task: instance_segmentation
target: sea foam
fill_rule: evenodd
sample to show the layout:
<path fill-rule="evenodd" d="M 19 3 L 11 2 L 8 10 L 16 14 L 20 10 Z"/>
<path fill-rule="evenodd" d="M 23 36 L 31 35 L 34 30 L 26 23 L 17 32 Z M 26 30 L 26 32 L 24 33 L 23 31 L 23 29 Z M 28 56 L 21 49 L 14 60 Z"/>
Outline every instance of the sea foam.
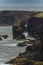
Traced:
<path fill-rule="evenodd" d="M 8 64 L 0 63 L 0 65 L 10 65 L 12 64 Z"/>

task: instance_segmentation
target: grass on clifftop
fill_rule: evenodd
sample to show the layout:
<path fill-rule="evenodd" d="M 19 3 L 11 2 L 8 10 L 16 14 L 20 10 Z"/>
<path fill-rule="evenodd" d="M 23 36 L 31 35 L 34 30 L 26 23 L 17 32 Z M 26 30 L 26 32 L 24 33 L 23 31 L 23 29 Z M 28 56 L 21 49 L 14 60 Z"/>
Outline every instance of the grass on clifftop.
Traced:
<path fill-rule="evenodd" d="M 41 18 L 43 18 L 43 12 L 39 12 L 41 13 L 38 13 L 34 16 Z"/>

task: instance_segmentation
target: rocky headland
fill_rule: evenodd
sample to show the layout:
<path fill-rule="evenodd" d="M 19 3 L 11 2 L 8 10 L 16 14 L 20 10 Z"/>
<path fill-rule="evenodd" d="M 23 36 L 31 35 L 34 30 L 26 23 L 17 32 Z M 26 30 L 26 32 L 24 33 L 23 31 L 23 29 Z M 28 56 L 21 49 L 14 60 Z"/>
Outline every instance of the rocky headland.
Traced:
<path fill-rule="evenodd" d="M 24 44 L 26 44 L 26 45 L 30 43 L 30 44 L 34 44 L 32 46 L 27 46 L 27 47 L 24 53 L 19 53 L 18 57 L 14 58 L 10 60 L 8 62 L 6 62 L 6 64 L 12 64 L 12 65 L 43 65 L 43 62 L 42 61 L 40 61 L 40 59 L 41 57 L 40 57 L 40 49 L 39 49 L 40 48 L 40 43 L 36 44 L 35 40 L 24 41 L 22 44 L 24 43 Z M 24 47 L 25 45 L 23 45 Z M 22 48 L 22 45 L 21 45 Z M 20 43 L 21 44 L 21 43 Z"/>
<path fill-rule="evenodd" d="M 4 23 L 3 24 L 7 24 L 7 25 L 10 24 L 11 25 L 12 24 L 13 26 L 12 32 L 13 32 L 13 39 L 17 39 L 17 40 L 23 40 L 23 39 L 26 39 L 25 36 L 23 35 L 23 33 L 25 29 L 25 26 L 24 25 L 25 25 L 25 22 L 27 24 L 27 21 L 28 21 L 27 29 L 28 28 L 28 33 L 29 33 L 32 35 L 36 38 L 36 40 L 28 40 L 28 41 L 25 41 L 23 43 L 19 43 L 18 46 L 22 47 L 22 46 L 26 46 L 27 44 L 33 44 L 31 46 L 27 46 L 27 47 L 24 53 L 19 53 L 18 57 L 14 58 L 8 61 L 8 62 L 6 62 L 6 64 L 12 64 L 12 65 L 43 65 L 43 17 L 39 17 L 39 14 L 41 14 L 41 12 L 38 12 L 34 14 L 34 12 L 26 12 L 24 11 L 23 12 L 21 11 L 21 12 L 20 11 L 16 11 L 15 12 L 14 11 L 12 12 L 12 11 L 0 11 L 0 24 Z M 4 37 L 5 39 L 9 37 L 5 35 L 5 36 L 2 35 L 2 37 Z M 2 40 L 2 38 L 0 37 L 0 40 Z M 15 20 L 15 18 L 17 19 Z M 23 22 L 22 24 L 21 22 Z M 42 13 L 43 14 L 43 12 Z M 17 17 L 19 17 L 17 18 Z M 18 19 L 19 18 L 19 19 Z"/>

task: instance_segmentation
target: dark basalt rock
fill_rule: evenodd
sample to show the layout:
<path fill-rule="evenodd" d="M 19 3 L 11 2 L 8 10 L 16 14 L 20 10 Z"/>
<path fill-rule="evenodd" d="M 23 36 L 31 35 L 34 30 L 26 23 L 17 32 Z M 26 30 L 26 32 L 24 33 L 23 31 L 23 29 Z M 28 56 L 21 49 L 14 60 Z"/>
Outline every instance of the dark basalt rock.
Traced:
<path fill-rule="evenodd" d="M 40 40 L 40 45 L 39 43 L 35 45 L 31 46 L 27 46 L 26 51 L 24 53 L 20 53 L 19 56 L 13 59 L 12 59 L 8 62 L 6 63 L 12 63 L 12 65 L 43 65 L 43 18 L 30 18 L 28 24 L 28 32 L 30 32 L 33 36 L 39 40 Z M 30 62 L 34 61 L 33 62 L 33 63 Z M 32 41 L 32 43 L 33 43 L 33 42 Z M 27 59 L 24 59 L 25 58 Z M 22 60 L 21 61 L 21 59 L 22 59 Z M 38 62 L 38 63 L 37 64 L 37 62 Z"/>
<path fill-rule="evenodd" d="M 12 29 L 13 35 L 13 39 L 17 38 L 18 36 L 18 30 L 17 32 L 18 27 L 13 26 Z"/>
<path fill-rule="evenodd" d="M 32 52 L 33 50 L 33 46 L 28 46 L 27 45 L 26 52 Z"/>
<path fill-rule="evenodd" d="M 13 64 L 15 62 L 9 62 L 11 61 L 4 63 L 6 64 Z"/>
<path fill-rule="evenodd" d="M 33 16 L 29 18 L 31 19 L 28 20 L 28 33 L 32 33 L 30 34 L 32 35 L 39 40 L 40 40 L 40 45 L 38 45 L 36 46 L 35 57 L 36 62 L 37 60 L 42 61 L 43 61 L 43 49 L 42 51 L 43 47 L 43 17 L 37 17 Z M 40 14 L 40 13 L 39 12 L 39 14 Z M 35 47 L 34 46 L 34 48 L 35 48 Z M 37 57 L 37 58 L 36 59 L 36 57 Z"/>
<path fill-rule="evenodd" d="M 0 38 L 0 42 L 2 40 L 1 36 Z"/>
<path fill-rule="evenodd" d="M 23 53 L 19 53 L 18 57 L 12 59 L 8 62 L 5 64 L 12 64 L 16 65 L 14 64 L 18 65 L 18 62 L 19 64 L 24 65 L 32 63 L 29 61 L 32 61 L 32 58 L 30 58 L 34 55 L 30 54 L 29 53 L 28 48 L 27 51 L 26 51 Z M 28 51 L 28 54 L 27 52 Z M 22 63 L 23 64 L 21 64 L 21 63 Z"/>
<path fill-rule="evenodd" d="M 19 35 L 19 36 L 15 38 L 18 40 L 24 40 L 25 38 L 25 36 L 23 35 Z"/>
<path fill-rule="evenodd" d="M 18 57 L 12 59 L 8 62 L 5 64 L 9 64 L 16 65 L 14 64 L 19 65 L 34 65 L 36 61 L 40 61 L 41 56 L 40 55 L 39 50 L 38 50 L 35 48 L 39 48 L 39 45 L 35 46 L 37 47 L 31 46 L 27 46 L 26 51 L 23 53 L 19 53 Z M 35 49 L 36 51 L 33 50 Z M 30 54 L 30 52 L 31 52 L 31 53 Z"/>
<path fill-rule="evenodd" d="M 32 42 L 32 40 L 28 40 L 21 43 L 17 43 L 19 44 L 16 46 L 21 46 L 19 47 L 25 46 L 29 44 L 34 44 L 35 43 L 34 39 Z"/>
<path fill-rule="evenodd" d="M 43 18 L 31 17 L 30 18 L 28 21 L 28 33 L 29 33 L 34 36 L 34 37 L 39 38 L 40 33 L 43 32 Z"/>
<path fill-rule="evenodd" d="M 8 35 L 2 35 L 3 38 L 6 39 L 8 38 Z"/>
<path fill-rule="evenodd" d="M 19 43 L 17 46 L 22 47 L 27 45 L 24 43 Z"/>

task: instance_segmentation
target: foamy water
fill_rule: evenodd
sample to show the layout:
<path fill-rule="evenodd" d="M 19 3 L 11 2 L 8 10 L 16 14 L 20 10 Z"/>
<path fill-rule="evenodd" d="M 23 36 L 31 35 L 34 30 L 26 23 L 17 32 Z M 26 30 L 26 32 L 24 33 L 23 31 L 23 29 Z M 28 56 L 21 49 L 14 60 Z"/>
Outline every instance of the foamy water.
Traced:
<path fill-rule="evenodd" d="M 21 53 L 25 51 L 26 50 L 26 46 L 24 47 L 18 47 L 17 44 L 24 41 L 25 40 L 21 40 L 19 41 L 15 39 L 13 41 L 12 36 L 12 26 L 8 26 L 7 28 L 7 26 L 5 27 L 1 26 L 3 27 L 0 27 L 0 34 L 2 35 L 3 34 L 7 34 L 8 36 L 8 38 L 6 39 L 2 39 L 4 40 L 0 41 L 0 65 L 11 65 L 9 64 L 3 64 L 5 63 L 11 59 L 17 57 L 19 53 Z M 29 34 L 27 33 L 23 34 L 28 38 L 26 34 Z M 30 38 L 33 39 L 35 38 Z"/>
<path fill-rule="evenodd" d="M 1 63 L 0 65 L 10 65 L 12 64 L 7 64 Z"/>
<path fill-rule="evenodd" d="M 0 26 L 0 35 L 4 35 L 5 34 L 6 35 L 7 34 L 9 38 L 12 37 L 12 26 Z"/>

